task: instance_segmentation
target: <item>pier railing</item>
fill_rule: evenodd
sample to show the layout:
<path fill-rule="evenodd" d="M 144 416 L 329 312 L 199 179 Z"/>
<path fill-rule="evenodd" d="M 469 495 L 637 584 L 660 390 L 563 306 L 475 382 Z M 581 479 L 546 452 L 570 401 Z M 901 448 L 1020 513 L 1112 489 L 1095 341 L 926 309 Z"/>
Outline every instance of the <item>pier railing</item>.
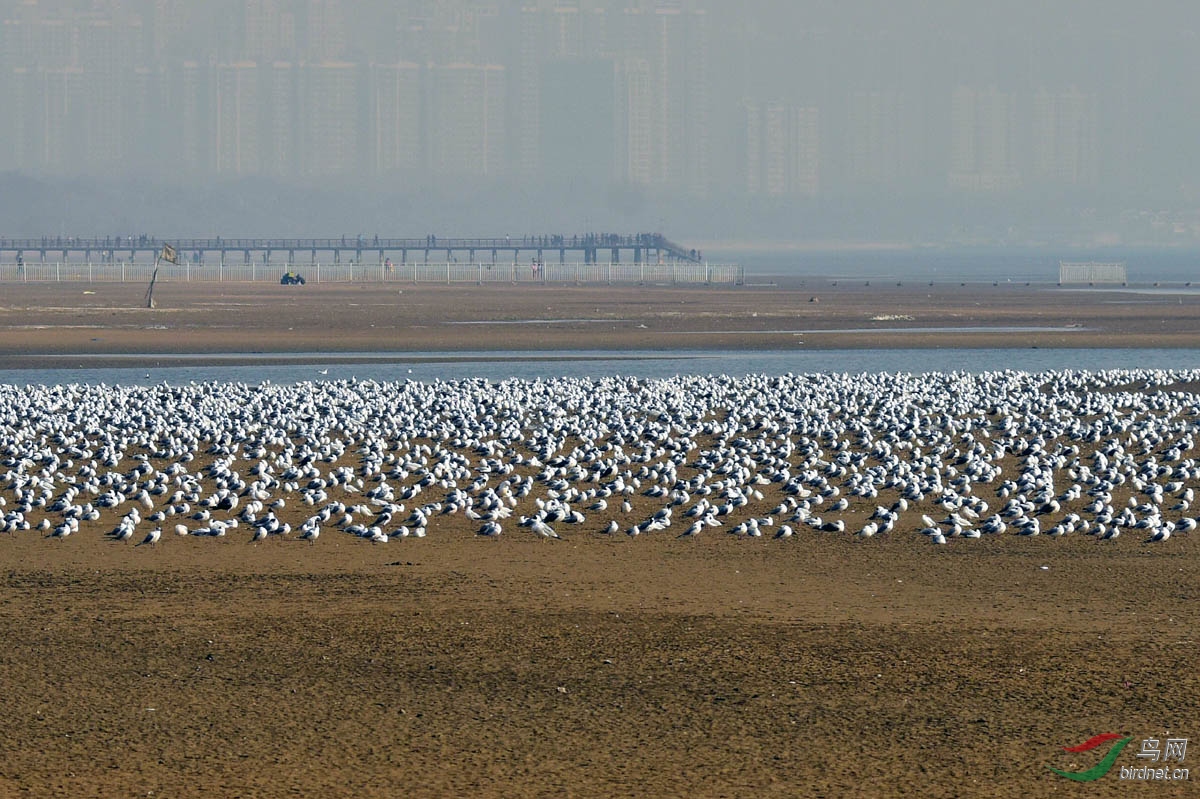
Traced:
<path fill-rule="evenodd" d="M 292 271 L 311 283 L 339 283 L 362 282 L 433 284 L 582 284 L 743 285 L 745 274 L 741 265 L 679 262 L 653 263 L 548 263 L 539 264 L 448 261 L 444 262 L 372 263 L 312 263 L 308 264 L 220 263 L 161 264 L 157 280 L 161 282 L 247 282 L 278 283 L 286 271 Z M 0 282 L 48 283 L 61 282 L 88 283 L 148 283 L 154 270 L 154 263 L 100 262 L 35 262 L 0 264 Z"/>
<path fill-rule="evenodd" d="M 520 260 L 532 253 L 540 260 L 557 260 L 560 264 L 577 259 L 594 264 L 627 260 L 638 262 L 680 261 L 699 264 L 705 262 L 701 251 L 686 248 L 658 233 L 627 234 L 593 234 L 484 237 L 447 237 L 432 235 L 408 238 L 353 236 L 318 238 L 247 237 L 217 238 L 93 237 L 63 236 L 31 238 L 0 237 L 0 259 L 49 261 L 116 262 L 152 258 L 167 244 L 194 263 L 211 262 L 213 253 L 224 264 L 238 256 L 247 263 L 262 255 L 261 262 L 316 263 L 321 258 L 340 263 L 349 255 L 356 263 L 372 258 L 384 263 L 389 257 L 403 262 L 459 259 L 467 262 Z"/>

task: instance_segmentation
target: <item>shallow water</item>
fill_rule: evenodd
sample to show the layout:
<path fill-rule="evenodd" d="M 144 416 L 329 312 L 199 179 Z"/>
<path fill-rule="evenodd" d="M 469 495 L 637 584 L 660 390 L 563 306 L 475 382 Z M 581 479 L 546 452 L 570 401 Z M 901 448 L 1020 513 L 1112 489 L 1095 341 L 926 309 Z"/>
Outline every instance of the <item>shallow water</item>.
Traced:
<path fill-rule="evenodd" d="M 565 353 L 560 351 L 530 352 L 323 353 L 196 355 L 173 356 L 148 354 L 126 356 L 130 366 L 119 368 L 90 366 L 87 356 L 62 356 L 60 368 L 0 370 L 0 382 L 18 385 L 75 383 L 137 385 L 217 381 L 289 383 L 349 379 L 388 381 L 410 379 L 424 381 L 481 378 L 491 380 L 622 375 L 648 379 L 671 377 L 680 374 L 727 374 L 735 377 L 749 374 L 965 371 L 972 373 L 1010 369 L 1037 372 L 1052 370 L 1098 370 L 1122 368 L 1200 368 L 1200 350 L 1159 349 L 982 348 L 976 349 L 822 350 L 643 352 L 589 351 Z M 187 364 L 215 358 L 239 362 L 235 365 Z"/>

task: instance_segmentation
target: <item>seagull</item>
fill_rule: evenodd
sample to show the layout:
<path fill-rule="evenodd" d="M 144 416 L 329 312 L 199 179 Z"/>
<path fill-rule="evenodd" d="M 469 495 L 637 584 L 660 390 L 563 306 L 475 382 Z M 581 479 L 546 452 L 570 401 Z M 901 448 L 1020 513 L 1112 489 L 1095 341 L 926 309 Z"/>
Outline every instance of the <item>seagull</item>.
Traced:
<path fill-rule="evenodd" d="M 138 546 L 150 544 L 150 545 L 157 544 L 161 537 L 161 528 L 156 527 L 150 531 Z"/>

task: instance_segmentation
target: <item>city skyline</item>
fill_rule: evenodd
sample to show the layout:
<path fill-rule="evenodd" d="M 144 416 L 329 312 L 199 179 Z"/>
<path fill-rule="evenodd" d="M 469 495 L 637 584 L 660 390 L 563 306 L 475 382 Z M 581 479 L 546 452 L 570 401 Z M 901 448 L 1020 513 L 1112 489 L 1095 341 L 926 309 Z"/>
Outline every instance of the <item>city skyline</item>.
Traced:
<path fill-rule="evenodd" d="M 738 9 L 701 0 L 420 0 L 348 3 L 337 0 L 92 0 L 8 0 L 0 3 L 0 100 L 9 113 L 0 135 L 0 172 L 44 181 L 65 179 L 182 181 L 191 186 L 264 178 L 299 187 L 359 187 L 371 191 L 444 191 L 450 182 L 471 193 L 518 188 L 546 198 L 582 191 L 713 209 L 732 198 L 774 205 L 879 204 L 881 195 L 926 199 L 934 210 L 960 201 L 1041 205 L 1187 209 L 1199 205 L 1200 174 L 1186 148 L 1200 133 L 1194 109 L 1198 12 L 1174 3 L 1175 23 L 1138 20 L 1115 4 L 1029 3 L 969 13 L 949 2 L 797 4 L 758 0 Z"/>

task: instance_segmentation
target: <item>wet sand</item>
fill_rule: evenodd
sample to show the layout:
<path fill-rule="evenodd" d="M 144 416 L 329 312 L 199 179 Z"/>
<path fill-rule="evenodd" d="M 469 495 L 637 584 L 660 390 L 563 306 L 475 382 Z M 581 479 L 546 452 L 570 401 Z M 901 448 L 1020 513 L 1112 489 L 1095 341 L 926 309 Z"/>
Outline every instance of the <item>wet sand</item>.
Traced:
<path fill-rule="evenodd" d="M 259 353 L 356 353 L 503 350 L 766 350 L 798 348 L 1079 347 L 1193 347 L 1200 343 L 1200 292 L 1154 294 L 1017 285 L 878 286 L 808 281 L 803 285 L 691 288 L 686 287 L 398 286 L 394 284 L 330 284 L 289 287 L 267 284 L 161 284 L 156 290 L 156 309 L 143 308 L 144 287 L 131 284 L 6 284 L 0 302 L 0 367 L 42 366 L 42 355 Z"/>
<path fill-rule="evenodd" d="M 111 518 L 59 542 L 35 534 L 0 535 L 0 656 L 5 712 L 0 715 L 0 796 L 116 797 L 309 796 L 780 796 L 1125 796 L 1138 791 L 1111 774 L 1096 783 L 1072 784 L 1046 768 L 1089 769 L 1102 754 L 1061 751 L 1101 732 L 1135 736 L 1121 764 L 1142 765 L 1132 753 L 1144 737 L 1192 737 L 1200 730 L 1198 540 L 1194 534 L 1149 547 L 1133 534 L 1115 540 L 1003 536 L 934 548 L 911 529 L 867 541 L 799 529 L 793 540 L 602 536 L 591 525 L 556 542 L 515 535 L 481 540 L 459 519 L 436 518 L 426 538 L 378 546 L 330 533 L 316 542 L 181 538 L 137 549 L 103 540 Z M 5 286 L 0 311 L 0 364 L 37 365 L 50 354 L 729 348 L 798 347 L 795 335 L 761 331 L 920 326 L 1064 327 L 1061 333 L 802 334 L 803 346 L 1194 346 L 1200 339 L 1199 300 L 1013 287 L 818 287 L 713 289 L 478 288 L 345 286 L 166 286 L 156 290 L 157 310 L 139 309 L 140 286 Z M 1191 795 L 1178 783 L 1145 787 L 1155 797 Z M 520 324 L 521 319 L 609 320 Z"/>

